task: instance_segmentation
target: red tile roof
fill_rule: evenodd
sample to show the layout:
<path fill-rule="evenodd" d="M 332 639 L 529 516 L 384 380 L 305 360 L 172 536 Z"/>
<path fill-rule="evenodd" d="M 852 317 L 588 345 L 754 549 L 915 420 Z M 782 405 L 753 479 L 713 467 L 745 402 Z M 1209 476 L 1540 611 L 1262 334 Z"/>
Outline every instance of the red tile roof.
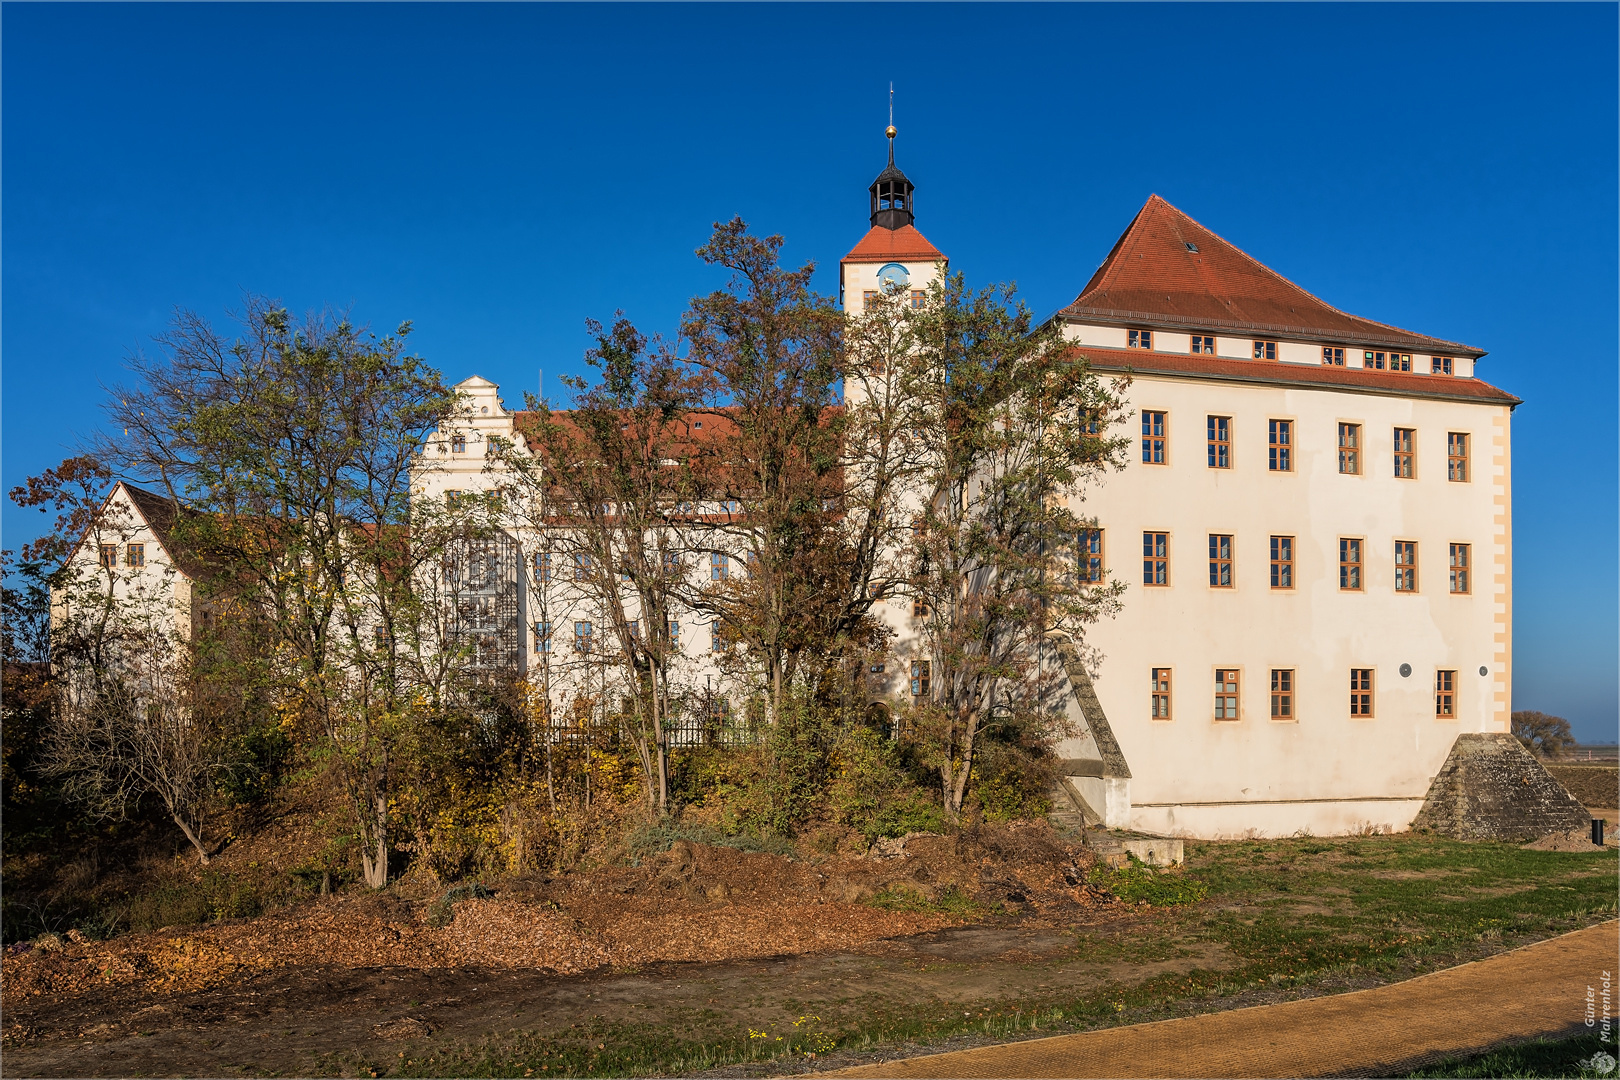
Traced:
<path fill-rule="evenodd" d="M 911 224 L 892 230 L 875 225 L 841 261 L 859 263 L 901 261 L 946 261 L 946 256 L 937 249 Z"/>
<path fill-rule="evenodd" d="M 1409 373 L 1269 361 L 1253 361 L 1131 349 L 1114 349 L 1080 346 L 1073 351 L 1085 356 L 1096 371 L 1159 375 L 1185 376 L 1223 381 L 1255 382 L 1273 385 L 1328 389 L 1517 406 L 1520 399 L 1477 378 Z"/>
<path fill-rule="evenodd" d="M 1224 240 L 1155 194 L 1151 196 L 1074 302 L 1059 313 L 1070 318 L 1199 330 L 1238 330 L 1243 335 L 1258 333 L 1358 345 L 1379 345 L 1443 355 L 1483 356 L 1484 350 L 1361 318 L 1332 307 Z"/>

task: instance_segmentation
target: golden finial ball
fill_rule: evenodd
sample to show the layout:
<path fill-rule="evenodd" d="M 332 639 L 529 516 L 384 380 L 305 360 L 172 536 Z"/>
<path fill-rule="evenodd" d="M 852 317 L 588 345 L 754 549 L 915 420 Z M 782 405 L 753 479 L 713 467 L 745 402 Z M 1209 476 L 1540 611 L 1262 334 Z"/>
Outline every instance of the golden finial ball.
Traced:
<path fill-rule="evenodd" d="M 897 129 L 891 124 L 886 129 L 885 135 L 890 139 L 896 138 Z"/>

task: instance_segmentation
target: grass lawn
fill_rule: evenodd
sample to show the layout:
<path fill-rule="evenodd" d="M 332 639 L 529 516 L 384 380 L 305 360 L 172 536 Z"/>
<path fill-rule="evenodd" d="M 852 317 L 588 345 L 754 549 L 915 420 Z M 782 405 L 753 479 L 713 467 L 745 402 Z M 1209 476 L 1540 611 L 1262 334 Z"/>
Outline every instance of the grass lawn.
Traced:
<path fill-rule="evenodd" d="M 1407 1074 L 1411 1078 L 1474 1077 L 1581 1078 L 1615 1077 L 1617 1071 L 1613 1060 L 1620 1052 L 1620 1046 L 1612 1040 L 1605 1044 L 1598 1034 L 1584 1034 L 1567 1039 L 1541 1040 L 1495 1050 L 1483 1054 L 1450 1060 Z M 1608 1054 L 1611 1061 L 1593 1060 L 1598 1054 Z M 1599 1065 L 1607 1065 L 1606 1070 L 1600 1070 Z"/>
<path fill-rule="evenodd" d="M 723 1007 L 651 1014 L 645 1023 L 609 1016 L 562 1030 L 519 1031 L 477 1043 L 422 1045 L 388 1061 L 335 1058 L 323 1064 L 334 1071 L 371 1070 L 383 1075 L 566 1076 L 699 1072 L 724 1068 L 736 1075 L 788 1072 L 854 1063 L 881 1049 L 888 1055 L 998 1041 L 1028 1033 L 1056 1034 L 1379 985 L 1590 925 L 1616 912 L 1617 860 L 1615 851 L 1571 854 L 1401 836 L 1187 843 L 1188 866 L 1155 889 L 1136 876 L 1118 880 L 1121 894 L 1157 896 L 1164 906 L 1144 905 L 1135 916 L 1061 928 L 1066 945 L 1048 956 L 967 961 L 918 960 L 914 977 L 776 994 L 765 984 L 752 988 L 755 998 Z M 1480 1068 L 1567 1068 L 1533 1044 L 1485 1057 Z M 1016 989 L 973 996 L 995 965 L 1021 967 Z M 1420 1075 L 1508 1075 L 1512 1072 L 1428 1072 Z M 752 1008 L 768 1020 L 738 1022 Z"/>

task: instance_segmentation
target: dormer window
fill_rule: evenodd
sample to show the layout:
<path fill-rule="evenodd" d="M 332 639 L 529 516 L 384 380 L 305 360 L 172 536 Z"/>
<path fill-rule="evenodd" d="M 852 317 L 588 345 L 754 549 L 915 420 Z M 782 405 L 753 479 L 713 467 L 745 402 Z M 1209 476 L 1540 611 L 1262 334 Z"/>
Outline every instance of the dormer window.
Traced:
<path fill-rule="evenodd" d="M 1365 351 L 1364 356 L 1364 367 L 1376 370 L 1386 370 L 1408 372 L 1412 370 L 1411 362 L 1412 358 L 1411 354 L 1377 351 Z"/>
<path fill-rule="evenodd" d="M 1257 360 L 1277 360 L 1277 341 L 1257 340 L 1253 342 L 1253 358 Z"/>
<path fill-rule="evenodd" d="M 1323 347 L 1322 354 L 1322 364 L 1332 366 L 1345 366 L 1345 352 L 1343 348 Z"/>
<path fill-rule="evenodd" d="M 454 453 L 466 453 L 466 435 L 458 434 L 451 437 L 451 451 Z"/>
<path fill-rule="evenodd" d="M 1212 355 L 1216 352 L 1214 335 L 1195 335 L 1191 335 L 1191 344 L 1190 353 L 1195 354 L 1203 354 Z"/>
<path fill-rule="evenodd" d="M 1437 356 L 1431 358 L 1431 373 L 1449 375 L 1453 374 L 1453 369 L 1454 359 L 1451 357 L 1443 357 Z"/>
<path fill-rule="evenodd" d="M 1127 334 L 1127 344 L 1129 348 L 1153 349 L 1152 331 L 1131 329 Z"/>

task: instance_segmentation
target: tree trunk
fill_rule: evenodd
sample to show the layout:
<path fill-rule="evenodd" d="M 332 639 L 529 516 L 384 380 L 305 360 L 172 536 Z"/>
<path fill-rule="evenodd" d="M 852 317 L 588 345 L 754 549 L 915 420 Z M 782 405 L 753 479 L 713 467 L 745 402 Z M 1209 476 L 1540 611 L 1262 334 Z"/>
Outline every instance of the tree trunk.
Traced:
<path fill-rule="evenodd" d="M 210 860 L 210 855 L 197 834 L 186 820 L 179 814 L 171 810 L 171 817 L 182 831 L 195 850 L 202 865 L 207 865 Z"/>
<path fill-rule="evenodd" d="M 364 881 L 368 887 L 375 889 L 383 888 L 387 883 L 388 860 L 387 823 L 387 801 L 386 794 L 380 791 L 375 795 L 374 808 L 374 830 L 375 848 L 373 852 L 362 852 L 362 865 Z"/>

